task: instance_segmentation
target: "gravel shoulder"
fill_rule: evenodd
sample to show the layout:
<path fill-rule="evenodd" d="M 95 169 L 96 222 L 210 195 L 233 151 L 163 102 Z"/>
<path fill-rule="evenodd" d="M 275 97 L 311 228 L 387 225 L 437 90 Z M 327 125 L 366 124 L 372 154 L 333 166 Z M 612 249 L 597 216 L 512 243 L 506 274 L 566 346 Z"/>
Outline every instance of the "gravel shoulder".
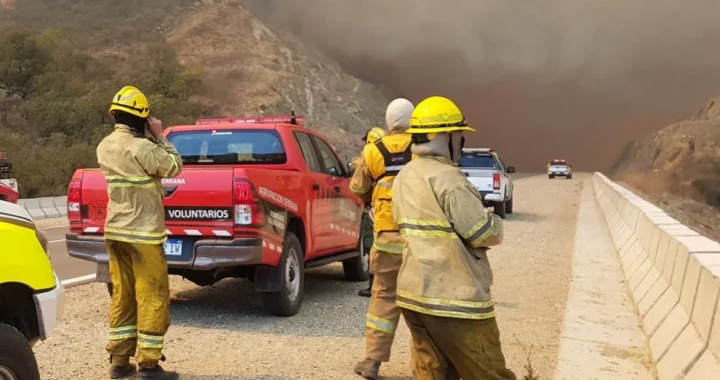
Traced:
<path fill-rule="evenodd" d="M 210 380 L 263 379 L 357 379 L 351 371 L 353 363 L 365 355 L 364 322 L 368 299 L 355 295 L 366 284 L 342 282 L 342 268 L 338 264 L 308 271 L 305 302 L 299 314 L 288 319 L 264 315 L 259 297 L 248 284 L 239 280 L 225 280 L 211 287 L 201 288 L 176 277 L 171 278 L 173 323 L 166 339 L 166 367 L 183 373 L 182 379 Z M 496 301 L 504 351 L 510 366 L 522 379 L 527 351 L 532 347 L 531 357 L 534 369 L 544 379 L 550 378 L 556 367 L 560 337 L 571 272 L 572 251 L 581 190 L 589 175 L 576 172 L 574 180 L 550 180 L 545 176 L 528 177 L 515 182 L 515 213 L 505 220 L 505 243 L 489 252 L 495 274 L 494 296 Z M 107 317 L 109 297 L 103 284 L 90 284 L 68 289 L 64 319 L 49 339 L 35 348 L 43 380 L 92 379 L 106 378 L 108 358 L 104 350 L 107 339 Z M 383 366 L 380 373 L 388 379 L 411 379 L 409 348 L 410 335 L 403 324 L 398 331 L 391 361 Z"/>

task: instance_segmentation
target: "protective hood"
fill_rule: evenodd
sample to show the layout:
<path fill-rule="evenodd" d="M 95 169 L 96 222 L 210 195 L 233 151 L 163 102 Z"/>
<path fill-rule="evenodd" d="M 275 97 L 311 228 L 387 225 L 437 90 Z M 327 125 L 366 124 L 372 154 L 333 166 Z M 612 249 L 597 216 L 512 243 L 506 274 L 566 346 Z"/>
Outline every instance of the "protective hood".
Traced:
<path fill-rule="evenodd" d="M 462 151 L 463 143 L 463 131 L 456 131 L 449 133 L 438 133 L 435 138 L 426 143 L 419 144 L 414 142 L 411 148 L 412 152 L 420 156 L 442 156 L 447 158 L 456 163 L 458 162 Z M 452 149 L 451 146 L 451 134 L 452 136 Z"/>
<path fill-rule="evenodd" d="M 408 100 L 403 98 L 399 98 L 392 101 L 388 106 L 386 112 L 386 122 L 389 132 L 403 132 L 410 127 L 410 119 L 414 109 L 414 105 Z"/>

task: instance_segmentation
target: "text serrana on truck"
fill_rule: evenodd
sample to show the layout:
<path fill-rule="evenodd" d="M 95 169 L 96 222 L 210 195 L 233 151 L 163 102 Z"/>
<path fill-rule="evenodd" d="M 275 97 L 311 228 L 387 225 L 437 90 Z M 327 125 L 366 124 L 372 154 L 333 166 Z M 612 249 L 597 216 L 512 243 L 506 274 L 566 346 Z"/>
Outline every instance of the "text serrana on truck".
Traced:
<path fill-rule="evenodd" d="M 347 280 L 366 281 L 368 274 L 368 257 L 358 252 L 359 233 L 362 210 L 361 201 L 349 191 L 350 174 L 333 149 L 320 134 L 304 127 L 304 119 L 300 116 L 212 119 L 198 120 L 196 125 L 176 126 L 166 129 L 165 134 L 183 158 L 184 171 L 176 178 L 162 179 L 168 240 L 164 245 L 170 274 L 179 275 L 201 286 L 211 285 L 224 278 L 240 277 L 249 279 L 260 293 L 268 313 L 285 316 L 297 314 L 304 296 L 304 269 L 342 261 Z M 110 283 L 107 266 L 108 258 L 103 239 L 107 194 L 105 178 L 99 169 L 76 171 L 68 188 L 68 216 L 71 231 L 67 235 L 67 246 L 70 256 L 98 263 L 98 281 Z"/>

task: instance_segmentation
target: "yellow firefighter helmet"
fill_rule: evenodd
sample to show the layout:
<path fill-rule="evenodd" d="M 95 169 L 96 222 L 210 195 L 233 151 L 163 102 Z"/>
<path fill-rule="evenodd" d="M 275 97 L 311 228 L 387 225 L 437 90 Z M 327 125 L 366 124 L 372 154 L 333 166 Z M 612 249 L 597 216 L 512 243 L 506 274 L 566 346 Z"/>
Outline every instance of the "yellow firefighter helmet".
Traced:
<path fill-rule="evenodd" d="M 385 130 L 379 127 L 374 127 L 369 130 L 368 130 L 366 134 L 362 139 L 366 144 L 373 144 L 383 138 L 386 134 Z"/>
<path fill-rule="evenodd" d="M 144 94 L 137 88 L 133 86 L 125 86 L 115 94 L 108 112 L 112 115 L 114 111 L 121 111 L 143 118 L 147 118 L 150 113 L 150 109 L 148 100 L 145 94 Z"/>
<path fill-rule="evenodd" d="M 450 99 L 439 96 L 432 96 L 420 102 L 415 108 L 412 114 L 410 122 L 411 126 L 406 132 L 412 134 L 434 134 L 446 132 L 461 131 L 476 131 L 468 126 L 463 115 L 458 107 Z M 433 137 L 428 136 L 431 140 Z"/>

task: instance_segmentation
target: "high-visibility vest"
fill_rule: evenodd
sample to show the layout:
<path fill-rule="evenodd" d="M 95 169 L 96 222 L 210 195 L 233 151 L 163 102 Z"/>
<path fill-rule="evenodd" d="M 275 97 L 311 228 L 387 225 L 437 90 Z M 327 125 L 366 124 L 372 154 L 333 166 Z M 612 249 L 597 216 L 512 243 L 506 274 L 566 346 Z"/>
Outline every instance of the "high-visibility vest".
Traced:
<path fill-rule="evenodd" d="M 411 150 L 411 134 L 389 134 L 363 150 L 363 157 L 374 182 L 372 197 L 372 203 L 374 210 L 374 228 L 376 233 L 387 232 L 398 232 L 399 228 L 393 219 L 392 208 L 392 185 L 395 177 L 403 167 L 415 157 Z"/>

